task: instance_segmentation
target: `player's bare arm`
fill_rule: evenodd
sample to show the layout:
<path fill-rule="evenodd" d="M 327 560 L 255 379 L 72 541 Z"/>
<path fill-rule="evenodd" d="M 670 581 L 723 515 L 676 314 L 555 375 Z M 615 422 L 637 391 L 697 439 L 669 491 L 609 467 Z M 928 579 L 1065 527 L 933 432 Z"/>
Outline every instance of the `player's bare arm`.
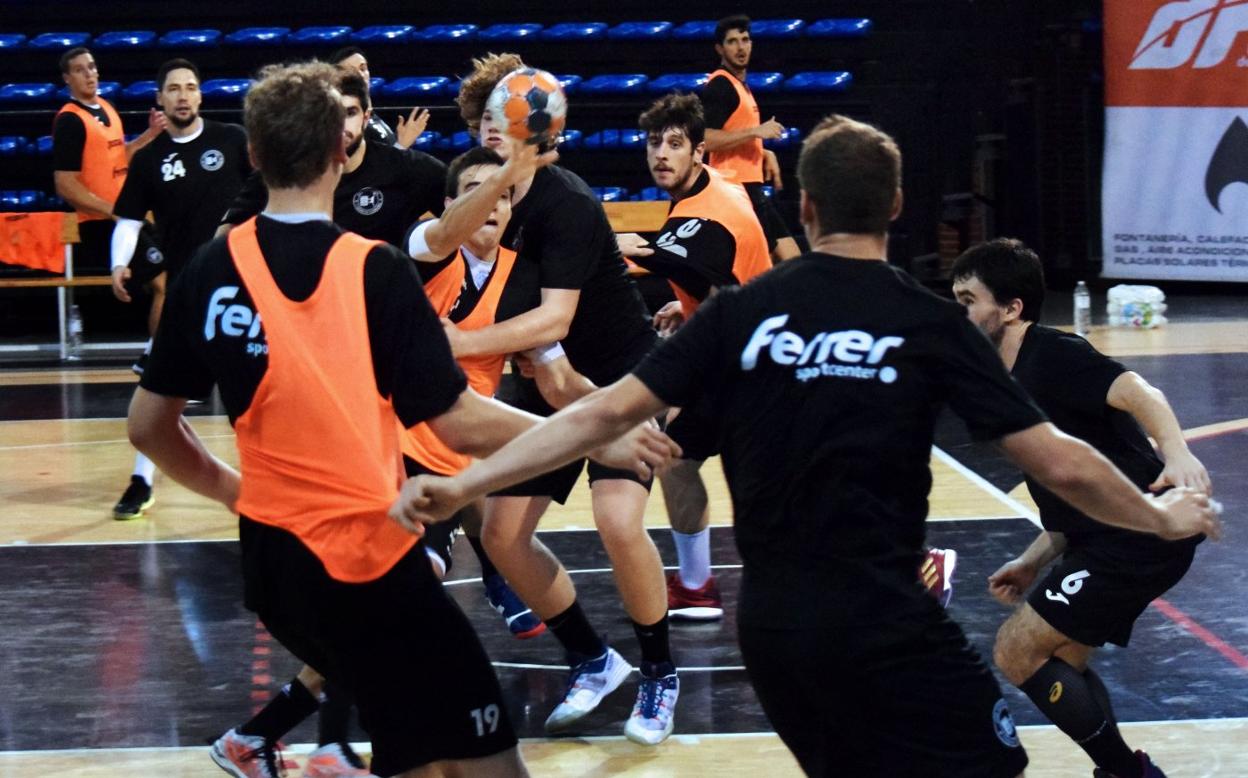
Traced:
<path fill-rule="evenodd" d="M 223 504 L 233 511 L 239 495 L 239 473 L 207 450 L 194 431 L 181 415 L 188 399 L 163 396 L 138 387 L 129 406 L 127 425 L 128 436 L 133 446 L 151 459 L 162 472 L 193 491 Z"/>
<path fill-rule="evenodd" d="M 1164 394 L 1136 373 L 1131 371 L 1121 374 L 1111 385 L 1106 400 L 1107 405 L 1131 414 L 1156 443 L 1165 465 L 1164 470 L 1149 488 L 1155 491 L 1169 486 L 1190 487 L 1211 495 L 1213 490 L 1211 480 L 1205 467 L 1191 452 L 1183 436 L 1181 427 Z"/>

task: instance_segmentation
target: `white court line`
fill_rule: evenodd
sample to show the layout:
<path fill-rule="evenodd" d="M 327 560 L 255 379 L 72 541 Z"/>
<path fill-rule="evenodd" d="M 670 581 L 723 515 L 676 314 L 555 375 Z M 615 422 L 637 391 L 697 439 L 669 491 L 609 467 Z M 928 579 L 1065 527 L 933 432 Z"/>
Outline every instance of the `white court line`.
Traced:
<path fill-rule="evenodd" d="M 936 457 L 979 487 L 1002 502 L 1008 507 L 1018 512 L 1019 516 L 1026 518 L 1038 527 L 1042 527 L 1039 517 L 1036 513 L 992 484 L 975 472 L 938 447 L 932 446 L 932 452 Z"/>
<path fill-rule="evenodd" d="M 553 670 L 563 672 L 568 672 L 568 664 L 559 664 L 555 665 L 549 664 L 519 663 L 499 661 L 492 661 L 491 664 L 496 667 L 511 669 Z M 711 666 L 689 667 L 677 664 L 677 672 L 682 673 L 702 673 L 732 671 L 740 672 L 745 670 L 745 666 Z M 632 671 L 639 671 L 639 667 L 633 666 Z"/>
<path fill-rule="evenodd" d="M 596 574 L 613 572 L 613 568 L 597 568 L 593 569 L 589 569 L 567 570 L 569 575 L 588 574 Z M 444 587 L 483 581 L 480 577 L 456 579 L 442 582 Z M 742 564 L 718 564 L 709 566 L 714 570 L 727 569 L 742 569 Z M 667 571 L 679 570 L 678 566 L 665 566 L 663 569 Z"/>
<path fill-rule="evenodd" d="M 87 753 L 94 755 L 193 752 L 207 752 L 209 746 L 177 746 L 173 747 L 129 747 L 27 750 L 0 751 L 0 757 L 13 756 L 69 756 Z M 1119 722 L 1119 727 L 1162 727 L 1176 725 L 1211 725 L 1217 728 L 1248 725 L 1248 718 L 1234 718 L 1187 719 L 1131 722 Z M 737 733 L 673 734 L 669 740 L 685 744 L 694 745 L 703 740 L 771 738 L 777 737 L 774 732 L 744 732 Z M 577 737 L 543 738 L 520 738 L 522 743 L 624 742 L 625 736 L 583 736 Z M 285 746 L 282 752 L 296 755 L 306 755 L 317 748 L 317 744 L 302 743 Z M 368 741 L 351 742 L 352 749 L 364 753 L 371 752 L 371 745 Z M 1017 729 L 1032 731 L 1058 729 L 1052 725 L 1021 725 Z"/>
<path fill-rule="evenodd" d="M 110 439 L 87 441 L 80 441 L 0 446 L 0 451 L 11 451 L 54 448 L 75 447 L 112 444 L 129 444 L 130 440 L 126 439 Z M 197 437 L 203 440 L 230 438 L 234 437 L 233 433 L 211 434 L 201 434 L 197 433 Z"/>

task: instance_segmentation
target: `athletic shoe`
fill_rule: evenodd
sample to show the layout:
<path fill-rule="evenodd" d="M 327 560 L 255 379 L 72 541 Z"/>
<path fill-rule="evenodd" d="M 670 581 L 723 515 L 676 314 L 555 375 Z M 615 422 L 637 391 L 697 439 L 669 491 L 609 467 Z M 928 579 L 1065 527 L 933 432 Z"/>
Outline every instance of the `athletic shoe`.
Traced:
<path fill-rule="evenodd" d="M 679 679 L 671 662 L 656 666 L 649 663 L 643 663 L 641 680 L 639 684 L 636 701 L 624 731 L 628 739 L 642 745 L 657 745 L 665 740 L 673 732 L 675 707 L 679 693 Z"/>
<path fill-rule="evenodd" d="M 571 667 L 568 686 L 563 700 L 552 712 L 545 722 L 546 730 L 551 734 L 568 730 L 595 709 L 607 695 L 616 689 L 632 671 L 631 667 L 616 650 L 610 648 L 599 657 L 578 662 Z"/>
<path fill-rule="evenodd" d="M 130 484 L 114 507 L 113 512 L 115 520 L 127 520 L 141 517 L 144 511 L 154 505 L 154 499 L 152 488 L 142 476 L 132 474 Z"/>
<path fill-rule="evenodd" d="M 332 743 L 320 747 L 310 753 L 303 774 L 303 778 L 363 778 L 374 775 L 363 767 L 363 762 L 346 743 Z"/>
<path fill-rule="evenodd" d="M 1152 763 L 1150 758 L 1144 751 L 1138 750 L 1135 753 L 1140 760 L 1141 764 L 1141 778 L 1166 778 L 1165 774 L 1156 765 Z M 1117 778 L 1114 774 L 1101 768 L 1096 768 L 1093 773 L 1094 778 Z"/>
<path fill-rule="evenodd" d="M 957 559 L 957 551 L 950 549 L 939 549 L 929 548 L 919 571 L 920 580 L 930 595 L 936 599 L 942 607 L 947 607 L 952 599 L 953 591 L 953 580 Z"/>
<path fill-rule="evenodd" d="M 144 373 L 149 355 L 145 351 L 131 366 L 132 372 L 141 377 Z"/>
<path fill-rule="evenodd" d="M 230 729 L 213 743 L 210 750 L 211 759 L 227 773 L 238 778 L 280 778 L 286 774 L 281 766 L 280 751 L 275 743 L 259 736 L 249 736 L 238 734 L 234 729 Z"/>
<path fill-rule="evenodd" d="M 690 589 L 684 586 L 677 572 L 673 572 L 667 576 L 667 586 L 669 609 L 669 616 L 673 619 L 700 621 L 716 620 L 723 617 L 723 606 L 716 580 L 712 574 L 699 589 Z"/>
<path fill-rule="evenodd" d="M 546 625 L 522 601 L 509 586 L 501 575 L 497 574 L 486 577 L 484 581 L 486 598 L 489 605 L 501 615 L 513 636 L 518 639 L 527 639 L 535 637 L 546 631 Z"/>

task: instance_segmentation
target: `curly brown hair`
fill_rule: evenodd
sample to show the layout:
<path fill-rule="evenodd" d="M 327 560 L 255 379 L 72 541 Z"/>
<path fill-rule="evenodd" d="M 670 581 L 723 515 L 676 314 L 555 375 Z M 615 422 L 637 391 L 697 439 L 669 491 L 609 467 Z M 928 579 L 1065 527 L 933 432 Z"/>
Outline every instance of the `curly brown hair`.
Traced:
<path fill-rule="evenodd" d="M 486 103 L 493 89 L 502 78 L 514 70 L 527 67 L 520 56 L 514 53 L 506 52 L 500 54 L 490 53 L 483 57 L 472 59 L 473 71 L 461 81 L 460 91 L 456 99 L 462 117 L 473 135 L 478 134 Z"/>
<path fill-rule="evenodd" d="M 244 104 L 244 122 L 252 152 L 265 183 L 270 189 L 306 187 L 326 172 L 342 141 L 345 113 L 339 91 L 334 87 L 339 71 L 331 65 L 313 62 L 283 66 L 273 65 L 264 68 L 246 96 Z"/>

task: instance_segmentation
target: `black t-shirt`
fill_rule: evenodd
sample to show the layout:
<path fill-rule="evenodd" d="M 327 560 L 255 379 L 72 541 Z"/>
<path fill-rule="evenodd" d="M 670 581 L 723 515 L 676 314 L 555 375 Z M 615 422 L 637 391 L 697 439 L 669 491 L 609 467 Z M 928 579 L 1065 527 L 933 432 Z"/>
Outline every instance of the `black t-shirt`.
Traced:
<path fill-rule="evenodd" d="M 263 327 L 253 336 L 249 327 L 227 325 L 222 312 L 239 305 L 254 316 L 255 307 L 235 266 L 224 236 L 203 246 L 171 287 L 141 386 L 166 397 L 206 397 L 216 383 L 231 423 L 247 410 L 268 366 L 267 347 Z M 411 260 L 395 248 L 382 245 L 369 253 L 364 266 L 365 309 L 376 382 L 380 396 L 391 398 L 398 418 L 408 427 L 447 411 L 466 387 L 466 378 L 452 357 L 440 323 L 429 304 Z M 257 242 L 280 291 L 294 301 L 307 300 L 320 281 L 326 255 L 343 230 L 327 222 L 288 224 L 261 216 L 257 221 Z"/>
<path fill-rule="evenodd" d="M 349 231 L 399 246 L 409 228 L 427 212 L 439 215 L 443 212 L 446 166 L 434 157 L 419 151 L 407 150 L 366 140 L 367 150 L 359 168 L 343 176 L 334 193 L 334 222 Z M 246 182 L 223 221 L 232 224 L 239 224 L 263 210 L 267 202 L 267 189 L 258 172 Z"/>
<path fill-rule="evenodd" d="M 81 118 L 75 114 L 67 112 L 58 114 L 54 122 L 53 135 L 53 170 L 76 172 L 82 170 L 82 157 L 86 139 L 86 129 Z M 111 121 L 102 107 L 98 106 L 93 107 L 71 98 L 72 102 L 88 112 L 98 121 L 105 126 L 111 126 Z"/>
<path fill-rule="evenodd" d="M 736 539 L 745 566 L 739 620 L 742 625 L 794 629 L 815 623 L 898 624 L 930 607 L 916 574 L 922 556 L 931 477 L 929 464 L 937 415 L 946 404 L 962 417 L 975 439 L 996 439 L 1043 422 L 1045 418 L 1008 374 L 994 348 L 968 320 L 962 307 L 931 294 L 905 273 L 880 261 L 864 261 L 813 253 L 788 261 L 746 285 L 719 292 L 638 367 L 635 375 L 667 404 L 682 407 L 705 401 L 716 424 L 723 464 L 734 506 Z"/>
<path fill-rule="evenodd" d="M 1033 323 L 1023 337 L 1012 374 L 1059 429 L 1090 444 L 1104 455 L 1144 492 L 1165 467 L 1132 415 L 1109 406 L 1106 401 L 1110 386 L 1127 370 L 1122 364 L 1100 353 L 1082 337 Z M 1069 505 L 1028 476 L 1028 488 L 1040 511 L 1041 520 L 1046 529 L 1066 533 L 1073 546 L 1092 538 L 1121 544 L 1128 541 L 1134 546 L 1163 547 L 1166 542 L 1154 536 L 1114 527 L 1096 521 Z"/>
<path fill-rule="evenodd" d="M 610 384 L 633 368 L 657 341 L 644 303 L 627 270 L 602 205 L 582 179 L 561 167 L 549 166 L 538 171 L 527 194 L 516 205 L 501 244 L 518 252 L 518 263 L 533 263 L 539 267 L 541 288 L 581 290 L 579 300 L 568 334 L 561 342 L 573 367 L 598 385 Z"/>
<path fill-rule="evenodd" d="M 736 239 L 724 225 L 712 219 L 681 216 L 668 218 L 651 246 L 654 252 L 651 256 L 632 259 L 636 264 L 670 280 L 699 302 L 709 295 L 711 288 L 740 285 L 733 272 L 736 254 Z M 709 183 L 709 173 L 704 169 L 687 196 L 691 197 L 701 192 Z"/>
<path fill-rule="evenodd" d="M 199 245 L 211 239 L 223 215 L 252 171 L 248 155 L 246 134 L 241 126 L 204 120 L 203 131 L 193 140 L 180 143 L 165 133 L 133 155 L 127 178 L 113 211 L 121 218 L 142 220 L 150 210 L 154 215 L 160 243 L 167 260 L 179 267 L 187 261 Z"/>
<path fill-rule="evenodd" d="M 733 85 L 726 76 L 721 75 L 710 79 L 703 89 L 701 95 L 707 129 L 722 129 L 727 120 L 739 107 L 740 99 Z"/>

